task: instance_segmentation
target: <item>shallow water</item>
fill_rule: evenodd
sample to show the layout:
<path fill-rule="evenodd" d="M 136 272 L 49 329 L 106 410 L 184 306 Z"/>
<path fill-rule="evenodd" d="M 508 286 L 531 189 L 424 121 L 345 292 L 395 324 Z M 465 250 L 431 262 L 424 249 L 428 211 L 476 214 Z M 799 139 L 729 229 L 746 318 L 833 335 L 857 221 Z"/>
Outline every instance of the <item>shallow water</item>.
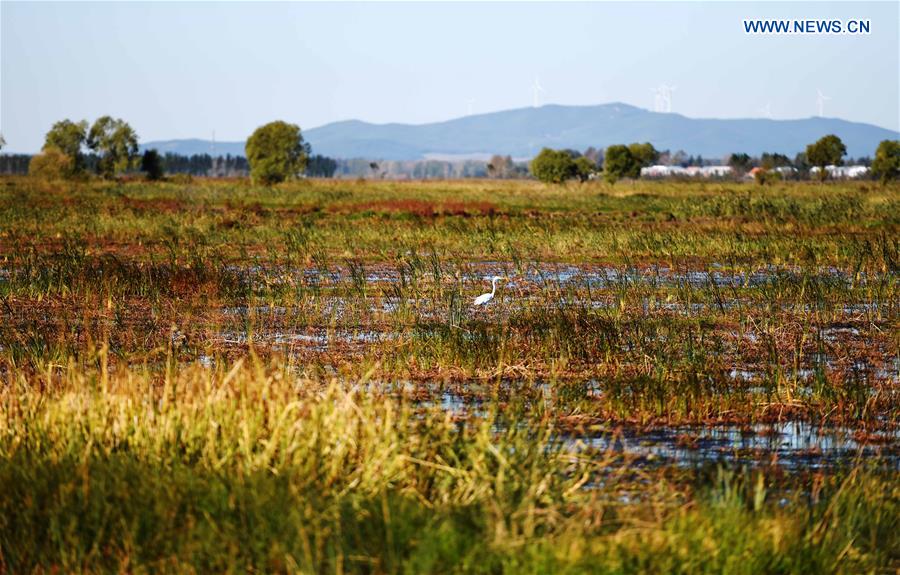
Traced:
<path fill-rule="evenodd" d="M 300 348 L 311 351 L 327 351 L 333 349 L 345 349 L 348 345 L 359 347 L 369 344 L 381 343 L 397 338 L 396 334 L 368 329 L 339 329 L 311 328 L 301 332 L 273 332 L 261 331 L 252 333 L 228 331 L 217 333 L 217 343 L 229 345 L 247 345 L 252 341 L 256 345 L 266 345 L 278 349 L 287 350 Z"/>
<path fill-rule="evenodd" d="M 748 465 L 778 465 L 790 470 L 829 468 L 851 464 L 855 459 L 878 457 L 883 464 L 900 470 L 900 428 L 869 434 L 844 427 L 824 426 L 802 421 L 784 421 L 776 423 L 759 423 L 746 425 L 688 425 L 644 427 L 614 423 L 588 426 L 583 432 L 575 432 L 563 426 L 559 435 L 560 447 L 580 452 L 610 452 L 627 457 L 639 465 L 673 465 L 694 467 L 717 463 Z M 370 388 L 410 397 L 416 390 L 421 394 L 412 403 L 424 409 L 438 409 L 458 419 L 491 417 L 490 385 L 476 384 L 451 389 L 405 382 L 391 383 L 369 382 Z M 546 383 L 508 383 L 507 393 L 514 393 L 515 386 L 532 386 L 536 393 L 531 400 L 548 406 L 552 403 L 553 387 Z M 599 384 L 594 381 L 588 383 L 589 393 L 601 393 Z"/>
<path fill-rule="evenodd" d="M 852 284 L 864 286 L 880 277 L 870 277 L 863 273 L 853 276 L 842 270 L 831 267 L 818 269 L 811 273 L 800 268 L 787 268 L 772 265 L 751 271 L 725 271 L 724 266 L 713 264 L 704 269 L 675 269 L 659 265 L 617 267 L 613 266 L 533 262 L 521 263 L 517 265 L 493 261 L 465 263 L 457 268 L 440 269 L 441 275 L 446 278 L 457 278 L 467 282 L 487 281 L 494 275 L 504 276 L 510 281 L 521 281 L 542 285 L 550 283 L 560 285 L 575 284 L 600 288 L 628 285 L 642 285 L 664 287 L 683 285 L 698 287 L 713 285 L 717 287 L 760 287 L 779 280 L 796 281 L 807 275 L 822 281 L 847 286 Z M 383 265 L 361 266 L 361 272 L 352 273 L 349 267 L 335 265 L 321 268 L 295 268 L 280 266 L 264 267 L 260 266 L 242 267 L 229 265 L 228 270 L 254 281 L 265 277 L 271 280 L 300 280 L 319 284 L 323 282 L 333 284 L 357 278 L 368 284 L 395 283 L 434 277 L 434 268 L 404 269 Z"/>
<path fill-rule="evenodd" d="M 662 427 L 645 430 L 630 428 L 620 428 L 584 437 L 572 437 L 567 440 L 578 448 L 587 447 L 602 451 L 610 450 L 633 456 L 646 463 L 670 463 L 691 467 L 716 462 L 753 465 L 774 464 L 789 468 L 813 468 L 832 467 L 851 463 L 854 459 L 880 456 L 887 465 L 900 469 L 900 433 L 894 431 L 876 436 L 877 442 L 861 443 L 854 432 L 848 429 L 817 426 L 806 422 L 795 421 L 770 424 L 756 424 L 748 426 Z"/>

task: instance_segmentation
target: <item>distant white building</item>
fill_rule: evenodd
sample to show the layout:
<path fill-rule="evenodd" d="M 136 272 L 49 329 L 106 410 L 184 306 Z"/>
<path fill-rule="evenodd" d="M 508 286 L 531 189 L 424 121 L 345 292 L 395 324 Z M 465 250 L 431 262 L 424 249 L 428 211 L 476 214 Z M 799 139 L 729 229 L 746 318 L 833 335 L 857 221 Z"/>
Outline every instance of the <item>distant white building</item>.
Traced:
<path fill-rule="evenodd" d="M 788 166 L 778 167 L 774 168 L 774 171 L 784 176 L 788 176 L 796 174 L 798 170 L 796 168 Z"/>
<path fill-rule="evenodd" d="M 733 169 L 729 166 L 725 165 L 718 165 L 716 166 L 704 166 L 700 168 L 700 175 L 707 177 L 722 177 L 730 175 L 733 173 Z"/>
<path fill-rule="evenodd" d="M 829 176 L 836 179 L 853 179 L 866 176 L 869 173 L 870 167 L 858 165 L 850 166 L 838 166 L 830 165 L 825 167 L 826 172 L 828 172 Z M 819 166 L 815 166 L 810 169 L 810 174 L 818 174 L 820 170 Z"/>
<path fill-rule="evenodd" d="M 641 177 L 650 178 L 660 178 L 680 176 L 681 177 L 722 177 L 732 174 L 732 168 L 728 166 L 691 166 L 686 168 L 679 166 L 653 165 L 655 166 L 646 167 L 641 169 Z"/>
<path fill-rule="evenodd" d="M 641 177 L 655 178 L 668 177 L 676 175 L 684 175 L 685 169 L 678 166 L 655 165 L 642 168 L 640 173 Z"/>

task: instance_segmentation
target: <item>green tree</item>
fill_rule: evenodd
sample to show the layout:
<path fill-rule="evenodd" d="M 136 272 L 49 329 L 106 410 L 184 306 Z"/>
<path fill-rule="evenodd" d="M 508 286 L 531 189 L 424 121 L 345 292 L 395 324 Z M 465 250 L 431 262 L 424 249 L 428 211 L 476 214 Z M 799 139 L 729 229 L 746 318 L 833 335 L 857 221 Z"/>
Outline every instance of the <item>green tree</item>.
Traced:
<path fill-rule="evenodd" d="M 56 147 L 45 145 L 41 153 L 33 156 L 29 163 L 28 171 L 29 175 L 48 180 L 58 180 L 71 178 L 76 172 L 74 161 L 68 154 Z"/>
<path fill-rule="evenodd" d="M 728 164 L 736 174 L 743 174 L 749 171 L 752 167 L 752 159 L 747 153 L 732 153 L 728 160 Z"/>
<path fill-rule="evenodd" d="M 95 121 L 89 132 L 87 140 L 88 147 L 100 156 L 97 165 L 97 171 L 103 178 L 111 178 L 116 174 L 135 166 L 138 155 L 138 136 L 127 123 L 120 119 L 115 119 L 109 116 L 103 116 Z"/>
<path fill-rule="evenodd" d="M 299 126 L 281 121 L 274 121 L 256 129 L 246 142 L 246 153 L 250 166 L 252 182 L 264 185 L 270 185 L 295 177 L 304 171 L 310 151 L 309 145 L 304 142 Z"/>
<path fill-rule="evenodd" d="M 785 155 L 777 153 L 763 153 L 760 159 L 761 165 L 765 170 L 770 170 L 781 167 L 791 167 L 791 160 Z"/>
<path fill-rule="evenodd" d="M 577 175 L 577 170 L 575 162 L 570 154 L 565 151 L 545 148 L 532 160 L 529 167 L 532 173 L 536 178 L 545 183 L 553 183 L 558 184 Z"/>
<path fill-rule="evenodd" d="M 591 175 L 597 171 L 597 164 L 586 156 L 580 156 L 574 160 L 575 174 L 581 182 L 587 181 Z"/>
<path fill-rule="evenodd" d="M 818 176 L 820 180 L 826 179 L 828 174 L 825 168 L 829 165 L 840 165 L 843 157 L 846 153 L 846 147 L 840 139 L 834 134 L 825 136 L 816 142 L 807 146 L 806 151 L 807 160 L 810 164 L 819 168 Z"/>
<path fill-rule="evenodd" d="M 648 142 L 643 143 L 633 143 L 628 146 L 633 158 L 638 164 L 638 169 L 636 177 L 640 176 L 640 168 L 653 165 L 657 160 L 659 156 L 659 152 Z"/>
<path fill-rule="evenodd" d="M 604 169 L 605 179 L 611 183 L 615 183 L 618 179 L 626 177 L 633 178 L 639 177 L 641 165 L 635 158 L 628 146 L 622 145 L 612 145 L 606 149 L 604 163 Z"/>
<path fill-rule="evenodd" d="M 883 183 L 900 178 L 900 141 L 896 140 L 884 140 L 879 145 L 876 151 L 875 157 L 871 167 L 874 174 L 879 177 Z"/>
<path fill-rule="evenodd" d="M 147 179 L 153 181 L 161 179 L 164 173 L 163 160 L 159 153 L 154 149 L 147 149 L 143 154 L 141 162 L 141 171 L 145 172 Z"/>
<path fill-rule="evenodd" d="M 86 142 L 88 125 L 86 121 L 74 122 L 67 119 L 55 123 L 45 137 L 45 141 L 42 151 L 54 150 L 51 156 L 55 157 L 57 152 L 61 153 L 68 157 L 71 161 L 66 173 L 63 177 L 71 177 L 81 172 L 84 166 L 83 148 Z"/>

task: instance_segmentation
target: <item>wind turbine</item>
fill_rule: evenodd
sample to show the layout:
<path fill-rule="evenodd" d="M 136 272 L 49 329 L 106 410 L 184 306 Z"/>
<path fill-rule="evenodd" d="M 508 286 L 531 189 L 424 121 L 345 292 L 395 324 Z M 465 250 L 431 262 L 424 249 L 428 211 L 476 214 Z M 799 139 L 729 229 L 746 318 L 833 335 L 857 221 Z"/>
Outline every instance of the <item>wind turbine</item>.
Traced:
<path fill-rule="evenodd" d="M 760 112 L 763 116 L 764 117 L 768 119 L 773 119 L 773 117 L 771 111 L 771 103 L 767 101 L 767 104 L 761 108 L 760 107 Z"/>
<path fill-rule="evenodd" d="M 823 94 L 821 90 L 817 90 L 817 97 L 818 117 L 824 117 L 824 105 L 825 101 L 831 100 L 832 98 Z"/>
<path fill-rule="evenodd" d="M 472 115 L 473 111 L 473 104 L 475 103 L 475 99 L 474 98 L 470 98 L 466 100 L 467 108 L 467 115 Z"/>
<path fill-rule="evenodd" d="M 545 93 L 545 90 L 540 84 L 538 77 L 536 76 L 533 84 L 531 88 L 533 95 L 533 107 L 537 108 L 540 107 L 540 93 Z"/>

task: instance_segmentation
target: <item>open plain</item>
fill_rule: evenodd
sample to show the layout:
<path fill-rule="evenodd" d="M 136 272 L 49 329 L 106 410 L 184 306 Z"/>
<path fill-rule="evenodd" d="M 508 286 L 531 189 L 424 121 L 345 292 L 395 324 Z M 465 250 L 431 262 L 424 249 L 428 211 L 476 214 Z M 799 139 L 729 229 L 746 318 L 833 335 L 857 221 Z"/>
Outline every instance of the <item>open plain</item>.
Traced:
<path fill-rule="evenodd" d="M 415 182 L 300 180 L 265 189 L 238 179 L 50 183 L 25 176 L 0 181 L 0 572 L 464 572 L 755 573 L 893 572 L 900 567 L 900 187 L 869 182 L 823 183 L 646 182 L 549 186 L 530 181 L 455 181 Z M 471 306 L 493 275 L 505 277 L 487 306 Z"/>

